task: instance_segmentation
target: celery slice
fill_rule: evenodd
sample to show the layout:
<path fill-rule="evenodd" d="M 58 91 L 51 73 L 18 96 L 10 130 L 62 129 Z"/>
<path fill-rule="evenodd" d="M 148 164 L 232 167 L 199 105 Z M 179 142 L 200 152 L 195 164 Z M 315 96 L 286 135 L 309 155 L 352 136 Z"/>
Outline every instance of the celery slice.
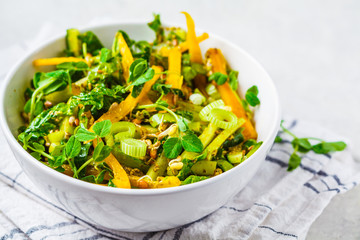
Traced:
<path fill-rule="evenodd" d="M 237 122 L 237 118 L 235 114 L 229 111 L 222 109 L 218 108 L 215 108 L 211 109 L 209 116 L 210 121 L 216 126 L 222 129 L 228 129 L 234 126 Z"/>
<path fill-rule="evenodd" d="M 121 151 L 130 156 L 135 157 L 143 157 L 146 155 L 147 145 L 143 142 L 142 141 L 131 138 L 126 138 L 121 140 Z"/>
<path fill-rule="evenodd" d="M 199 114 L 200 119 L 204 121 L 210 121 L 209 116 L 211 110 L 215 108 L 218 108 L 224 106 L 224 102 L 222 100 L 218 100 L 209 104 L 202 109 Z"/>

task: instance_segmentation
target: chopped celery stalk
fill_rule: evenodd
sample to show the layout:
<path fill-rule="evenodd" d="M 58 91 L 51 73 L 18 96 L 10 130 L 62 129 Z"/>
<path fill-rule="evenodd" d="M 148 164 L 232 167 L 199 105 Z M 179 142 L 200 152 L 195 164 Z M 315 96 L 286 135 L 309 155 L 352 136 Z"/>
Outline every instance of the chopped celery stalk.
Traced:
<path fill-rule="evenodd" d="M 188 123 L 188 125 L 189 129 L 196 132 L 200 132 L 201 130 L 201 123 L 199 122 L 192 122 Z"/>
<path fill-rule="evenodd" d="M 196 175 L 203 176 L 210 176 L 214 174 L 217 164 L 218 163 L 214 161 L 210 161 L 202 160 L 200 161 L 198 161 L 191 167 L 191 171 Z"/>
<path fill-rule="evenodd" d="M 251 150 L 247 153 L 245 157 L 246 159 L 248 158 L 255 153 L 262 144 L 264 142 L 260 141 L 262 142 L 259 142 L 252 146 Z"/>
<path fill-rule="evenodd" d="M 71 135 L 74 134 L 75 127 L 70 124 L 69 121 L 70 116 L 67 116 L 63 118 L 62 123 L 61 121 L 60 131 L 63 131 L 66 135 L 66 133 Z"/>
<path fill-rule="evenodd" d="M 193 93 L 195 94 L 190 95 L 189 99 L 194 105 L 198 105 L 199 106 L 203 104 L 206 100 L 206 99 L 202 94 L 198 93 Z"/>
<path fill-rule="evenodd" d="M 153 180 L 155 181 L 158 176 L 163 176 L 166 170 L 168 163 L 168 162 L 167 158 L 166 158 L 164 153 L 162 153 L 156 160 L 154 164 L 150 167 L 146 174 L 147 175 Z"/>
<path fill-rule="evenodd" d="M 233 165 L 227 161 L 225 160 L 218 160 L 217 162 L 217 166 L 221 168 L 224 172 L 229 170 L 233 168 Z"/>
<path fill-rule="evenodd" d="M 57 132 L 53 132 L 47 135 L 47 137 L 51 144 L 52 143 L 58 143 L 56 142 L 60 143 L 63 140 L 65 133 L 64 131 L 55 131 Z"/>
<path fill-rule="evenodd" d="M 204 147 L 205 147 L 212 141 L 215 136 L 216 131 L 218 128 L 214 125 L 211 122 L 199 137 Z"/>
<path fill-rule="evenodd" d="M 113 123 L 111 129 L 112 134 L 114 134 L 115 140 L 119 142 L 121 139 L 126 138 L 132 138 L 135 136 L 136 128 L 135 124 L 130 122 L 125 121 L 121 121 L 119 122 Z"/>
<path fill-rule="evenodd" d="M 233 164 L 237 164 L 241 163 L 244 159 L 244 152 L 242 151 L 233 151 L 235 152 L 231 152 L 227 154 L 227 157 L 228 161 L 232 163 Z"/>
<path fill-rule="evenodd" d="M 234 126 L 237 122 L 237 118 L 235 114 L 229 111 L 222 109 L 218 108 L 215 108 L 211 109 L 209 116 L 210 121 L 216 126 L 222 129 L 228 129 Z"/>
<path fill-rule="evenodd" d="M 207 159 L 211 161 L 212 155 L 213 157 L 224 142 L 227 139 L 238 129 L 244 124 L 245 120 L 243 118 L 239 118 L 241 119 L 238 119 L 236 124 L 231 128 L 223 130 L 207 147 L 204 151 L 207 151 Z"/>
<path fill-rule="evenodd" d="M 210 84 L 207 85 L 205 89 L 208 95 L 212 98 L 216 100 L 221 98 L 221 96 L 217 89 L 216 89 L 215 85 L 214 85 L 210 83 Z"/>
<path fill-rule="evenodd" d="M 149 120 L 152 127 L 156 127 L 160 125 L 162 123 L 160 122 L 169 123 L 175 123 L 176 121 L 176 119 L 169 113 L 156 113 L 158 114 L 154 114 Z"/>
<path fill-rule="evenodd" d="M 65 89 L 58 91 L 56 91 L 45 96 L 44 98 L 48 101 L 55 105 L 61 102 L 65 102 L 72 96 L 73 96 L 72 92 L 69 87 L 68 85 Z"/>
<path fill-rule="evenodd" d="M 107 135 L 105 138 L 107 145 L 112 146 L 113 146 L 115 142 L 119 142 L 122 140 L 120 139 L 128 138 L 132 138 L 135 136 L 136 128 L 135 124 L 130 122 L 125 121 L 121 121 L 119 122 L 113 123 L 111 129 L 111 134 Z M 115 135 L 114 137 L 112 136 Z"/>
<path fill-rule="evenodd" d="M 199 113 L 203 108 L 203 107 L 195 105 L 191 103 L 182 101 L 180 100 L 178 100 L 177 103 L 178 106 L 182 108 L 188 110 L 186 111 L 191 111 Z"/>
<path fill-rule="evenodd" d="M 126 138 L 121 140 L 121 151 L 130 156 L 135 157 L 143 157 L 146 155 L 147 145 L 143 142 L 142 141 L 131 138 Z"/>
<path fill-rule="evenodd" d="M 199 114 L 200 119 L 204 121 L 210 121 L 209 115 L 211 110 L 215 108 L 218 108 L 224 106 L 224 102 L 221 100 L 217 100 L 207 105 L 203 108 L 202 109 Z"/>
<path fill-rule="evenodd" d="M 74 53 L 72 54 L 76 57 L 80 55 L 81 44 L 79 38 L 78 40 L 78 35 L 79 37 L 80 33 L 78 29 L 68 29 L 67 31 L 66 40 L 67 48 L 69 52 Z"/>
<path fill-rule="evenodd" d="M 49 153 L 52 153 L 55 149 L 56 147 L 60 145 L 60 142 L 52 142 L 49 147 Z"/>
<path fill-rule="evenodd" d="M 145 173 L 146 172 L 149 170 L 150 166 L 144 163 L 144 161 L 138 158 L 132 157 L 123 153 L 118 145 L 115 145 L 112 150 L 112 153 L 119 162 L 121 164 L 128 167 L 133 168 L 137 168 L 141 170 L 141 171 Z"/>

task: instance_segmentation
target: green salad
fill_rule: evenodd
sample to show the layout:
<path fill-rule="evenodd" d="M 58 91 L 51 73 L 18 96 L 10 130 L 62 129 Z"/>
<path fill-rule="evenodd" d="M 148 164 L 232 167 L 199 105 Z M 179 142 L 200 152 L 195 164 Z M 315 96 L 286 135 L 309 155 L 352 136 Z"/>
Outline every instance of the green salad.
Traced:
<path fill-rule="evenodd" d="M 82 32 L 76 29 L 68 29 L 65 40 L 67 45 L 60 57 L 38 59 L 33 62 L 37 70 L 24 94 L 26 101 L 22 115 L 26 124 L 20 128 L 18 140 L 32 156 L 47 166 L 74 178 L 100 185 L 122 188 L 160 188 L 184 185 L 208 179 L 229 170 L 243 162 L 258 149 L 262 142 L 256 142 L 257 134 L 254 126 L 252 109 L 261 103 L 258 98 L 258 88 L 254 86 L 248 89 L 243 100 L 237 93 L 238 84 L 237 79 L 238 72 L 229 67 L 220 49 L 209 48 L 203 58 L 199 45 L 208 38 L 207 32 L 196 37 L 194 21 L 188 13 L 184 12 L 187 24 L 187 30 L 176 27 L 162 27 L 159 15 L 154 15 L 154 20 L 147 25 L 155 32 L 154 42 L 136 41 L 122 29 L 115 33 L 112 48 L 106 48 L 101 41 L 101 37 L 90 31 Z M 42 72 L 44 66 L 54 66 L 53 71 Z"/>

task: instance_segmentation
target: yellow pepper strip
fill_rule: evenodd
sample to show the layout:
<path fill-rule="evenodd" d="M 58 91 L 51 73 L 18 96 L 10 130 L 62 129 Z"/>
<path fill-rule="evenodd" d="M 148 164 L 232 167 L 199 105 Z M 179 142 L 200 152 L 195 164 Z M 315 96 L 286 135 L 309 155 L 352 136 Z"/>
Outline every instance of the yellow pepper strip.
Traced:
<path fill-rule="evenodd" d="M 121 188 L 131 188 L 130 182 L 129 178 L 127 174 L 121 165 L 115 157 L 110 153 L 110 155 L 104 160 L 107 165 L 112 169 L 114 178 L 113 177 L 112 181 L 116 187 Z"/>
<path fill-rule="evenodd" d="M 134 60 L 130 50 L 121 32 L 117 32 L 115 37 L 116 37 L 119 50 L 122 57 L 122 61 L 123 73 L 125 80 L 128 80 L 129 76 L 129 69 Z"/>
<path fill-rule="evenodd" d="M 173 88 L 181 89 L 183 83 L 181 75 L 181 54 L 182 56 L 180 49 L 177 47 L 175 47 L 170 50 L 168 60 L 168 73 L 166 81 L 166 84 L 168 84 L 172 85 L 172 89 Z"/>
<path fill-rule="evenodd" d="M 66 62 L 82 62 L 80 61 L 87 62 L 83 59 L 74 57 L 60 57 L 56 58 L 52 58 L 38 59 L 33 61 L 33 65 L 36 66 L 40 66 L 57 65 Z"/>
<path fill-rule="evenodd" d="M 195 30 L 195 25 L 193 20 L 191 16 L 186 12 L 181 12 L 186 16 L 187 28 L 187 37 L 186 41 L 189 46 L 189 48 L 190 58 L 191 62 L 200 63 L 202 63 L 202 57 L 200 47 L 198 42 L 197 42 Z"/>
<path fill-rule="evenodd" d="M 198 44 L 203 41 L 209 38 L 209 37 L 208 33 L 203 33 L 203 34 L 197 37 L 196 40 Z M 186 41 L 180 44 L 179 45 L 181 52 L 187 51 L 189 48 L 189 43 Z"/>
<path fill-rule="evenodd" d="M 244 128 L 243 134 L 245 139 L 257 139 L 257 133 L 253 125 L 246 115 L 246 112 L 242 105 L 241 99 L 238 97 L 237 93 L 233 91 L 227 81 L 221 85 L 217 85 L 213 80 L 213 83 L 217 88 L 225 105 L 230 106 L 232 110 L 238 118 L 244 118 L 245 122 L 243 126 Z M 220 72 L 227 75 L 226 68 L 226 62 L 221 50 L 212 48 L 207 51 L 206 56 L 209 59 L 212 66 L 212 70 L 215 74 L 215 72 Z"/>
<path fill-rule="evenodd" d="M 160 55 L 165 56 L 163 57 L 167 57 L 169 56 L 170 48 L 165 46 L 160 49 Z M 208 33 L 203 33 L 203 34 L 197 37 L 196 40 L 198 43 L 198 44 L 203 41 L 209 38 L 209 37 Z M 188 50 L 189 49 L 189 45 L 186 41 L 180 44 L 179 45 L 180 50 L 182 53 Z"/>
<path fill-rule="evenodd" d="M 150 180 L 151 179 L 144 177 L 146 178 L 135 176 L 129 176 L 130 182 L 133 187 L 145 189 L 148 188 L 160 188 L 173 187 L 180 186 L 181 184 L 181 182 L 178 177 L 174 176 L 168 176 L 164 178 L 163 177 L 160 181 L 156 181 Z"/>
<path fill-rule="evenodd" d="M 111 120 L 112 123 L 117 122 L 124 118 L 127 115 L 134 109 L 141 99 L 142 99 L 146 96 L 147 98 L 147 93 L 148 93 L 152 86 L 160 76 L 160 74 L 163 70 L 162 67 L 158 66 L 152 66 L 155 72 L 154 76 L 150 81 L 146 82 L 141 92 L 138 97 L 135 98 L 131 96 L 131 92 L 126 99 L 119 104 L 117 105 L 112 105 L 108 111 L 108 112 L 104 113 L 96 122 L 98 122 L 106 120 Z"/>

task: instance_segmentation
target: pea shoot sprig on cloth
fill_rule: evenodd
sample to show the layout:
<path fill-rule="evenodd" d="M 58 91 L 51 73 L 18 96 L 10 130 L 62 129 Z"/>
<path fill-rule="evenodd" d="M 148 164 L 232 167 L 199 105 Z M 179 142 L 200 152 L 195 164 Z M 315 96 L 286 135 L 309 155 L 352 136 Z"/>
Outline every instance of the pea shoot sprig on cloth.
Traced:
<path fill-rule="evenodd" d="M 294 149 L 293 153 L 290 156 L 288 167 L 287 171 L 292 171 L 298 167 L 301 163 L 301 156 L 297 153 L 309 153 L 307 152 L 312 151 L 318 154 L 326 154 L 330 152 L 341 151 L 345 149 L 347 145 L 342 141 L 331 142 L 327 142 L 321 139 L 313 137 L 300 138 L 298 137 L 288 129 L 283 126 L 284 119 L 282 120 L 280 126 L 283 132 L 294 138 L 291 142 Z M 275 140 L 276 143 L 280 143 L 284 141 L 281 137 L 277 136 Z M 311 141 L 316 141 L 316 144 L 312 144 Z"/>

